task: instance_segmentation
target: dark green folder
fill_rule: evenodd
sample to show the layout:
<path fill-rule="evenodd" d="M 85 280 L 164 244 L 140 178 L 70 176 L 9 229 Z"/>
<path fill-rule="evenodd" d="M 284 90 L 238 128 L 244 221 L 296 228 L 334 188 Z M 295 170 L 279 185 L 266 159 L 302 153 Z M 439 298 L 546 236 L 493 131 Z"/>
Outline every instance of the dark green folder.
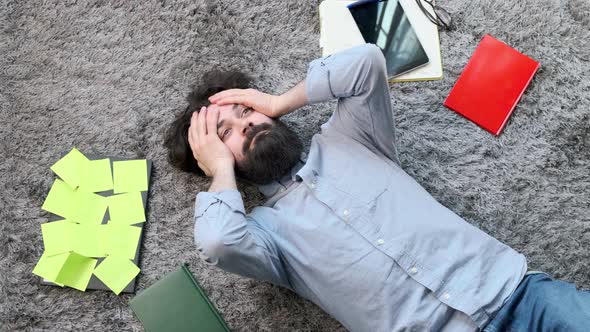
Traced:
<path fill-rule="evenodd" d="M 178 270 L 169 273 L 160 280 L 134 297 L 130 302 L 130 307 L 142 323 L 146 332 L 162 332 L 166 331 L 185 332 L 226 332 L 230 331 L 225 322 L 214 306 L 210 301 L 186 266 L 182 265 Z"/>

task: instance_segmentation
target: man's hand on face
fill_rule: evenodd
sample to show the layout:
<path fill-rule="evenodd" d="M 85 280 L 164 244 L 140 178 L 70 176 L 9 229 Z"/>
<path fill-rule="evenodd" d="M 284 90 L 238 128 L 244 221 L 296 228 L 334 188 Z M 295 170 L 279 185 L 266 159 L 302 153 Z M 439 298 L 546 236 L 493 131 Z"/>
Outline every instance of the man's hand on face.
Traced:
<path fill-rule="evenodd" d="M 207 111 L 207 107 L 202 107 L 200 112 L 193 112 L 191 120 L 191 124 L 188 130 L 188 139 L 194 157 L 197 161 L 199 166 L 207 176 L 214 176 L 219 172 L 225 171 L 229 169 L 233 169 L 235 161 L 232 153 L 228 147 L 222 142 L 217 133 L 217 124 L 219 116 L 219 111 L 215 110 Z"/>
<path fill-rule="evenodd" d="M 240 104 L 252 108 L 256 111 L 266 115 L 272 118 L 275 118 L 281 116 L 284 110 L 282 109 L 281 104 L 280 96 L 277 96 L 269 94 L 250 88 L 251 89 L 230 89 L 219 92 L 210 97 L 209 96 L 209 101 L 220 106 L 228 104 Z"/>

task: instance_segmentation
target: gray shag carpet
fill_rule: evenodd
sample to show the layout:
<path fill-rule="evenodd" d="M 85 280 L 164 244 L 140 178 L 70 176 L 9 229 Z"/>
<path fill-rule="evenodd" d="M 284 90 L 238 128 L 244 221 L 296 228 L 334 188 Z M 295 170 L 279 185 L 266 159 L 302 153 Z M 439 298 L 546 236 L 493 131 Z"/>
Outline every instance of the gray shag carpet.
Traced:
<path fill-rule="evenodd" d="M 319 56 L 318 1 L 111 1 L 3 0 L 0 7 L 0 331 L 140 331 L 144 330 L 127 305 L 132 296 L 100 291 L 87 292 L 43 286 L 31 272 L 42 251 L 40 224 L 49 218 L 40 208 L 55 177 L 48 168 L 65 152 L 75 146 L 86 153 L 148 158 L 155 161 L 138 288 L 143 290 L 186 261 L 233 331 L 342 331 L 341 325 L 313 304 L 284 289 L 208 267 L 199 261 L 193 241 L 193 206 L 196 193 L 208 189 L 208 180 L 181 173 L 168 165 L 161 135 L 176 113 L 185 107 L 185 96 L 208 68 L 240 68 L 254 75 L 258 89 L 281 94 L 304 78 L 308 62 Z M 590 288 L 590 53 L 590 2 L 586 0 L 439 0 L 455 20 L 457 30 L 441 33 L 444 70 L 443 81 L 394 84 L 391 90 L 402 164 L 435 198 L 473 224 L 526 255 L 531 269 L 545 271 L 584 288 Z M 543 64 L 500 137 L 494 137 L 441 105 L 482 36 L 487 32 Z M 310 138 L 329 117 L 334 103 L 305 107 L 285 118 L 309 145 Z M 248 210 L 263 200 L 254 188 L 242 188 Z"/>

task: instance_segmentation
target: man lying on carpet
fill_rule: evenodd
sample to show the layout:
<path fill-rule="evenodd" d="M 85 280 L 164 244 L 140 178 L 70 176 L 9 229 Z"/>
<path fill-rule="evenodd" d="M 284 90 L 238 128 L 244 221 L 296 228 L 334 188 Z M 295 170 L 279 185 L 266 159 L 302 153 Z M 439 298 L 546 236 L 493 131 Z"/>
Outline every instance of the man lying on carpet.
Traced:
<path fill-rule="evenodd" d="M 288 288 L 318 305 L 352 331 L 568 331 L 586 331 L 590 320 L 590 292 L 577 291 L 574 285 L 553 279 L 545 273 L 528 273 L 525 257 L 467 222 L 439 203 L 400 167 L 397 154 L 385 60 L 379 48 L 370 43 L 310 62 L 305 80 L 278 97 L 247 88 L 248 78 L 237 73 L 216 76 L 217 84 L 209 82 L 189 96 L 190 107 L 170 127 L 166 139 L 171 163 L 185 170 L 213 177 L 209 191 L 197 193 L 195 212 L 195 239 L 200 256 L 205 262 L 240 275 L 266 281 Z M 313 138 L 306 161 L 298 136 L 277 118 L 310 103 L 339 99 L 334 113 Z M 236 188 L 236 178 L 256 185 L 269 200 L 246 215 L 241 195 Z"/>

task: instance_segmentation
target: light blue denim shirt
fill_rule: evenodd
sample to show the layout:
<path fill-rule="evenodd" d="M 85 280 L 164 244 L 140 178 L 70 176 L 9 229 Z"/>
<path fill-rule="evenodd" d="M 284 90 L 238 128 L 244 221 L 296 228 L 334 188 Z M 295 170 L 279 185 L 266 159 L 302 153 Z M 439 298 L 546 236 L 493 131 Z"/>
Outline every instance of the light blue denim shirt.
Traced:
<path fill-rule="evenodd" d="M 517 287 L 527 268 L 525 257 L 473 226 L 439 203 L 400 167 L 395 142 L 394 125 L 384 57 L 375 45 L 367 44 L 310 62 L 306 79 L 306 93 L 311 104 L 338 98 L 334 113 L 312 140 L 309 154 L 280 180 L 259 188 L 268 198 L 267 203 L 246 214 L 240 193 L 235 190 L 197 193 L 195 214 L 195 240 L 200 257 L 207 263 L 240 275 L 270 282 L 290 289 L 318 305 L 351 331 L 475 331 L 483 327 Z"/>

